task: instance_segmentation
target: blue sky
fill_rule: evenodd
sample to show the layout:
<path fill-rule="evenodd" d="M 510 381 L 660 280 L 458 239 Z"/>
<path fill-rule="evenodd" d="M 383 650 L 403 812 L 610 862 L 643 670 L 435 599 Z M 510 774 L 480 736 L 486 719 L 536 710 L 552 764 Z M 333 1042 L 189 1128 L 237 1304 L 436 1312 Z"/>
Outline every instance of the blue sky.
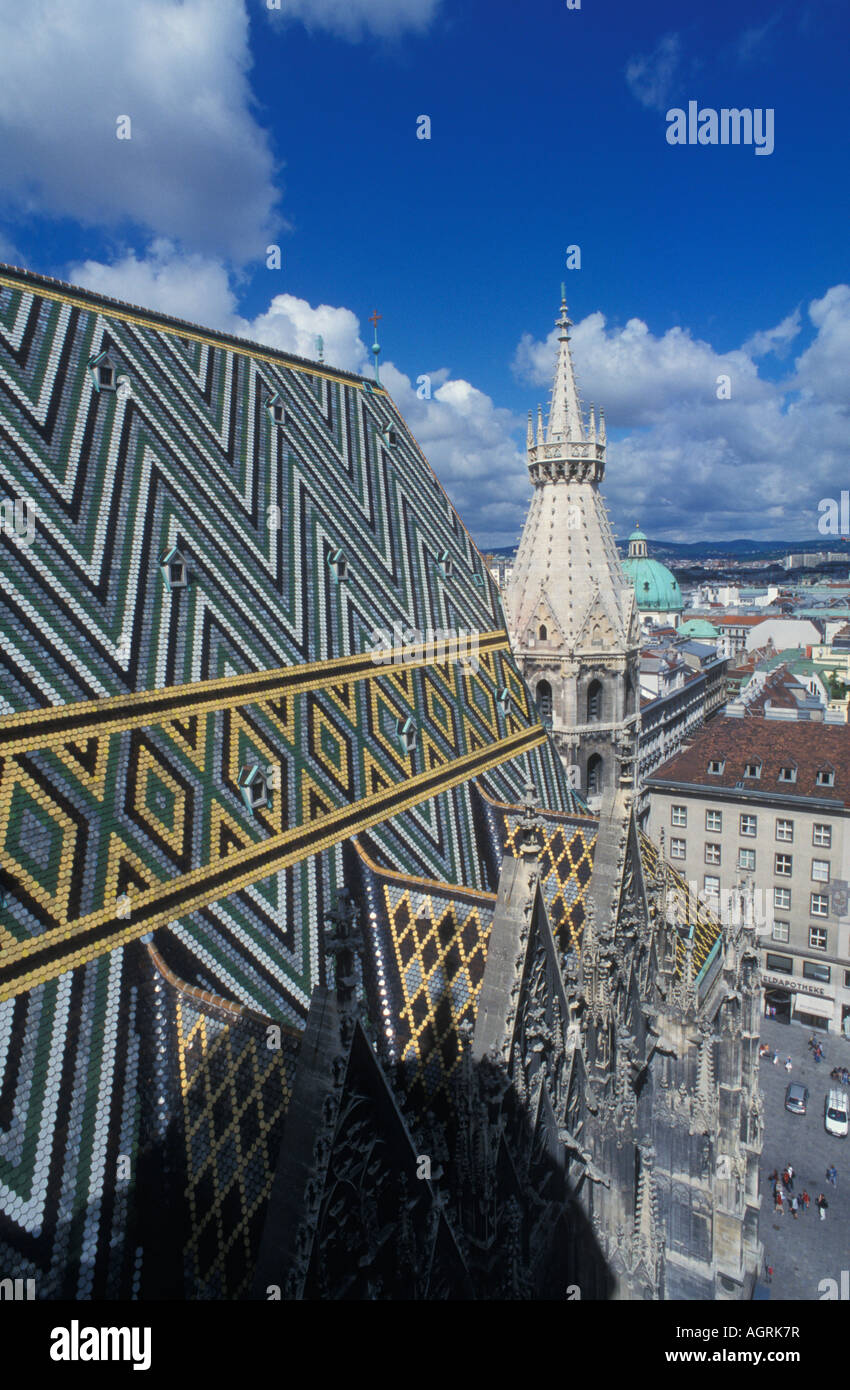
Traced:
<path fill-rule="evenodd" d="M 362 369 L 373 307 L 383 314 L 384 378 L 479 543 L 513 542 L 529 492 L 523 457 L 524 413 L 547 397 L 560 281 L 566 280 L 578 379 L 584 398 L 605 406 L 611 435 L 605 490 L 619 534 L 638 517 L 649 534 L 671 538 L 816 535 L 819 500 L 850 486 L 850 272 L 847 265 L 849 11 L 844 0 L 783 4 L 722 0 L 696 16 L 680 4 L 549 0 L 279 0 L 125 0 L 105 8 L 98 0 L 0 2 L 0 45 L 10 79 L 0 93 L 0 253 L 3 259 L 311 356 L 315 332 L 323 332 L 327 359 Z M 665 112 L 692 100 L 704 107 L 772 108 L 776 148 L 762 157 L 750 146 L 670 146 Z M 566 245 L 581 246 L 581 270 L 565 269 Z M 116 117 L 131 115 L 132 139 L 116 140 Z M 266 268 L 266 245 L 281 245 L 282 269 Z M 420 114 L 431 117 L 431 140 L 415 138 Z M 416 397 L 416 378 L 431 376 L 431 399 Z M 731 397 L 717 400 L 718 375 L 729 375 Z"/>

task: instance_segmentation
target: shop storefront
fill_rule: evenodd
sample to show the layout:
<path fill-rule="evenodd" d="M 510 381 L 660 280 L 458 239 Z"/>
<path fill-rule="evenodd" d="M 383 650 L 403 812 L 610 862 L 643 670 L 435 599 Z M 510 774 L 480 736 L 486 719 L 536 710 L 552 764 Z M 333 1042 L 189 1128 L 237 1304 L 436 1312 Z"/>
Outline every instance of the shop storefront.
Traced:
<path fill-rule="evenodd" d="M 763 970 L 762 979 L 764 994 L 764 1015 L 783 1023 L 797 1022 L 811 1029 L 830 1032 L 835 1016 L 835 1002 L 821 987 L 804 983 L 796 979 L 786 979 Z"/>
<path fill-rule="evenodd" d="M 820 999 L 798 993 L 794 995 L 793 1012 L 794 1021 L 802 1024 L 808 1028 L 817 1029 L 828 1031 L 833 1020 L 835 1010 L 834 1001 L 827 999 Z"/>

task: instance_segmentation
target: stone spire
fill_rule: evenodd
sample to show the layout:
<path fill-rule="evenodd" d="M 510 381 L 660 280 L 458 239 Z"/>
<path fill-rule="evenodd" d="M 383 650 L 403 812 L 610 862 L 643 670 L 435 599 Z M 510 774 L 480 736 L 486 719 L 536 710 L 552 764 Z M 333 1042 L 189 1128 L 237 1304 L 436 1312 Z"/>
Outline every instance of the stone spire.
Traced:
<path fill-rule="evenodd" d="M 547 444 L 584 443 L 586 439 L 581 413 L 570 347 L 569 330 L 572 324 L 567 311 L 566 299 L 562 297 L 561 312 L 555 323 L 559 330 L 558 358 L 551 398 L 546 439 Z"/>

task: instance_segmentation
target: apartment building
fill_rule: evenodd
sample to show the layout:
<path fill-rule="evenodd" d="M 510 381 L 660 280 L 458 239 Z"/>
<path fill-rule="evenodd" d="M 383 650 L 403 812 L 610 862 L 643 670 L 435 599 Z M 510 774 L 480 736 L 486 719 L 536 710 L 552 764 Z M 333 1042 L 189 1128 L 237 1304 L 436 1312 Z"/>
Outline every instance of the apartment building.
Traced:
<path fill-rule="evenodd" d="M 663 839 L 666 858 L 709 901 L 723 913 L 736 886 L 746 879 L 752 885 L 760 936 L 765 1011 L 783 1021 L 797 1020 L 808 1027 L 850 1033 L 850 966 L 850 921 L 848 899 L 850 872 L 850 728 L 845 725 L 719 716 L 700 731 L 688 748 L 663 764 L 646 781 L 650 802 L 647 830 L 657 844 Z"/>

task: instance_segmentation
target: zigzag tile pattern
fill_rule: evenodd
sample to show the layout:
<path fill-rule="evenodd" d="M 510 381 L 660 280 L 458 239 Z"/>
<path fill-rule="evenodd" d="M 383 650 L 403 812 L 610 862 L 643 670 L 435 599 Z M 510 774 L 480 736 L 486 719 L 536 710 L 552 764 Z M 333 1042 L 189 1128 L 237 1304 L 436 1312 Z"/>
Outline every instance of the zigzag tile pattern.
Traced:
<path fill-rule="evenodd" d="M 265 1176 L 243 1123 L 235 1169 L 218 1163 L 241 1122 L 231 1082 L 255 1044 L 168 985 L 146 952 L 152 934 L 162 966 L 195 988 L 285 1026 L 303 1021 L 313 986 L 325 980 L 320 924 L 346 874 L 345 845 L 364 830 L 380 863 L 440 885 L 466 885 L 487 900 L 494 852 L 473 780 L 485 773 L 494 795 L 515 805 L 530 778 L 548 805 L 580 814 L 508 650 L 497 594 L 477 550 L 386 392 L 356 377 L 5 267 L 0 280 L 0 1258 L 6 1275 L 35 1277 L 40 1297 L 134 1297 L 182 1280 L 155 1241 L 145 1168 L 167 1150 L 172 1216 L 185 1230 L 189 1285 L 199 1297 L 237 1296 L 246 1285 Z M 449 655 L 417 665 L 375 664 L 374 648 L 394 627 L 480 634 L 478 670 Z M 289 1070 L 256 1071 L 253 1092 L 279 1121 L 285 1109 Z M 376 927 L 367 941 L 367 974 L 386 964 L 394 991 L 403 987 L 385 932 Z M 249 810 L 240 782 L 250 766 L 272 769 L 270 805 Z M 204 1158 L 193 1135 L 202 1093 L 217 1113 Z M 175 548 L 186 559 L 187 586 L 170 585 L 162 564 Z M 206 1215 L 190 1206 L 214 1168 L 220 1179 Z M 405 719 L 415 725 L 415 748 L 408 754 L 398 732 Z M 481 950 L 463 965 L 474 994 Z"/>

